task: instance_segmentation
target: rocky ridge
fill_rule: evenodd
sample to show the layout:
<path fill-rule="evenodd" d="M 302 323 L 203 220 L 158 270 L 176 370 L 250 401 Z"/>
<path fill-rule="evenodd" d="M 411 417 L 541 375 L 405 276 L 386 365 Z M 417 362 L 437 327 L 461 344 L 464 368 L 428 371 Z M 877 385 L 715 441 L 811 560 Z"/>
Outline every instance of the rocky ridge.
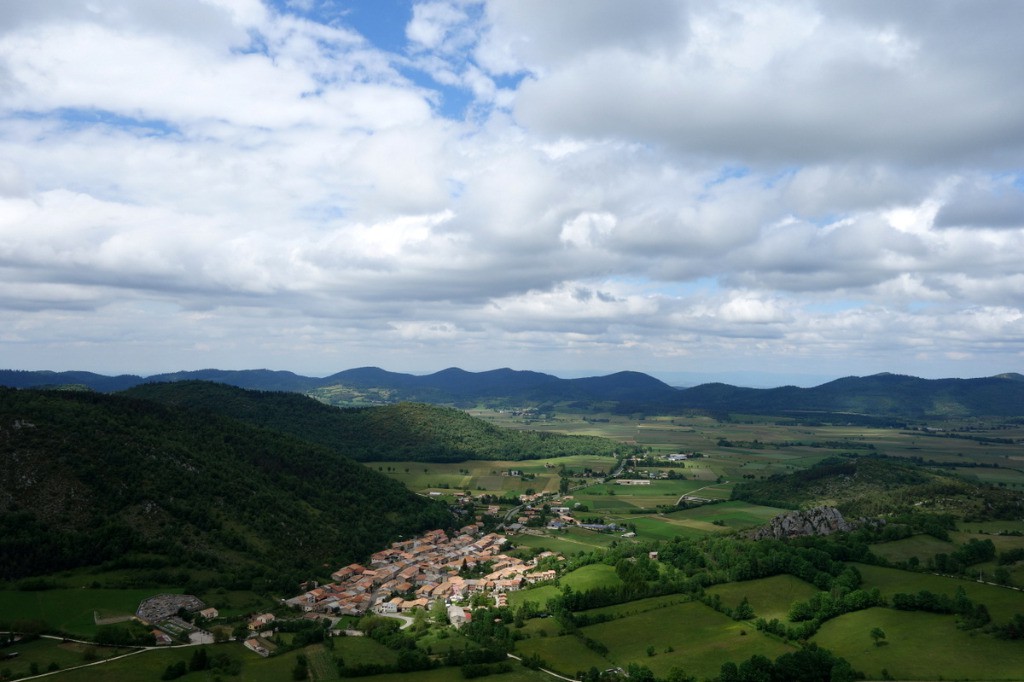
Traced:
<path fill-rule="evenodd" d="M 842 514 L 837 508 L 830 506 L 818 506 L 810 509 L 782 514 L 771 519 L 767 525 L 756 530 L 750 535 L 753 540 L 772 539 L 781 539 L 812 535 L 827 535 L 837 532 L 851 530 L 853 526 L 843 518 Z"/>

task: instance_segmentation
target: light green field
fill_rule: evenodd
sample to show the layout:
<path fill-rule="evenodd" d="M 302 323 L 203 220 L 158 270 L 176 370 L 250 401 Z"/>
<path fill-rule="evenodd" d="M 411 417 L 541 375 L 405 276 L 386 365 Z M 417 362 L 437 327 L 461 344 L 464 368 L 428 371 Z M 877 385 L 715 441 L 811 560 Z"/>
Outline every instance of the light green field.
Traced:
<path fill-rule="evenodd" d="M 962 680 L 1024 680 L 1024 649 L 1020 642 L 1002 641 L 983 634 L 973 634 L 956 628 L 954 616 L 917 612 L 904 612 L 883 608 L 872 608 L 842 616 L 824 623 L 812 640 L 848 660 L 854 668 L 867 674 L 868 679 L 880 679 L 883 668 L 896 680 L 916 680 L 957 679 Z M 880 627 L 886 634 L 886 646 L 875 646 L 869 634 L 874 627 Z"/>
<path fill-rule="evenodd" d="M 608 471 L 615 465 L 611 457 L 583 456 L 573 457 L 518 461 L 470 461 L 451 463 L 412 462 L 406 461 L 371 462 L 366 465 L 396 480 L 415 492 L 438 491 L 468 491 L 474 494 L 523 494 L 528 488 L 538 492 L 557 492 L 559 482 L 558 467 L 563 465 L 571 471 L 582 471 L 586 468 L 596 471 Z M 504 475 L 513 470 L 533 475 L 534 479 Z"/>
<path fill-rule="evenodd" d="M 621 604 L 587 610 L 580 613 L 590 616 L 609 615 L 617 617 L 636 615 L 648 611 L 666 608 L 673 605 L 692 602 L 691 598 L 681 595 L 663 595 L 665 596 L 654 597 L 637 600 Z"/>
<path fill-rule="evenodd" d="M 819 591 L 816 587 L 791 575 L 780 575 L 762 579 L 718 585 L 708 588 L 707 592 L 712 595 L 716 594 L 720 596 L 724 605 L 733 608 L 737 607 L 745 596 L 753 609 L 756 617 L 762 617 L 768 620 L 775 618 L 786 623 L 789 609 L 793 602 L 806 600 Z"/>
<path fill-rule="evenodd" d="M 583 628 L 581 633 L 604 644 L 610 650 L 606 658 L 624 667 L 631 662 L 641 663 L 651 668 L 656 675 L 665 675 L 674 667 L 680 667 L 699 678 L 717 676 L 723 662 L 744 660 L 757 653 L 773 659 L 794 647 L 764 636 L 745 623 L 738 623 L 698 602 L 691 602 L 644 611 L 638 614 Z M 648 656 L 647 649 L 654 646 L 655 656 Z"/>
<path fill-rule="evenodd" d="M 522 534 L 516 535 L 511 538 L 512 542 L 517 546 L 529 547 L 548 550 L 568 556 L 583 552 L 590 552 L 596 549 L 603 549 L 607 547 L 613 542 L 622 540 L 618 534 L 601 533 L 575 527 L 569 527 L 559 531 L 546 531 L 544 535 Z"/>
<path fill-rule="evenodd" d="M 863 577 L 863 588 L 868 589 L 878 587 L 884 597 L 888 598 L 897 592 L 914 593 L 925 590 L 952 596 L 958 587 L 962 587 L 969 598 L 986 605 L 994 622 L 1003 623 L 1009 620 L 1015 613 L 1024 613 L 1024 592 L 962 579 L 874 566 L 855 564 Z"/>
<path fill-rule="evenodd" d="M 931 536 L 922 534 L 886 543 L 871 545 L 871 551 L 879 556 L 893 562 L 905 561 L 915 556 L 922 561 L 939 553 L 950 553 L 956 549 L 955 545 L 951 542 L 940 540 Z"/>
<path fill-rule="evenodd" d="M 591 564 L 572 571 L 560 577 L 559 582 L 561 586 L 568 586 L 577 591 L 585 591 L 601 587 L 621 584 L 621 580 L 616 573 L 614 567 L 604 564 Z M 527 601 L 533 601 L 543 608 L 547 600 L 560 594 L 560 588 L 553 585 L 545 585 L 534 588 L 512 592 L 508 594 L 508 601 L 510 605 L 517 606 Z"/>
<path fill-rule="evenodd" d="M 601 670 L 613 667 L 610 661 L 587 647 L 580 638 L 574 635 L 564 635 L 562 636 L 532 637 L 516 643 L 516 654 L 524 656 L 537 655 L 544 661 L 544 667 L 571 677 L 578 671 L 587 670 L 593 666 Z"/>
<path fill-rule="evenodd" d="M 18 591 L 12 590 L 0 591 L 0 617 L 3 621 L 26 620 L 43 620 L 52 628 L 85 638 L 94 637 L 97 631 L 93 613 L 98 612 L 102 618 L 133 615 L 142 600 L 162 592 L 181 593 L 180 589 L 155 590 L 151 588 L 130 590 L 88 589 L 58 589 L 42 591 Z"/>
<path fill-rule="evenodd" d="M 397 661 L 397 652 L 382 645 L 369 637 L 339 637 L 334 640 L 334 654 L 341 657 L 348 665 L 359 665 L 375 663 L 392 664 Z"/>

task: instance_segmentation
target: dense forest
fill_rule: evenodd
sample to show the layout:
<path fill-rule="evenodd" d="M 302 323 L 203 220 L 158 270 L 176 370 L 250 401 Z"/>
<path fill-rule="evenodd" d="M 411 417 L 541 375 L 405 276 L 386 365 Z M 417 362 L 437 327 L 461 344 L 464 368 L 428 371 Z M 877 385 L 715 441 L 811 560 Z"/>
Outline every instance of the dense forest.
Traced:
<path fill-rule="evenodd" d="M 0 389 L 0 579 L 14 579 L 87 564 L 109 562 L 208 570 L 239 580 L 246 589 L 253 580 L 289 581 L 321 572 L 324 565 L 342 565 L 362 558 L 399 536 L 450 525 L 451 518 L 445 506 L 410 493 L 403 486 L 355 462 L 334 449 L 209 412 L 134 398 L 82 392 Z"/>
<path fill-rule="evenodd" d="M 475 418 L 458 409 L 411 403 L 362 408 L 336 408 L 295 393 L 248 391 L 225 385 L 206 382 L 187 381 L 183 382 L 144 384 L 130 390 L 125 394 L 165 404 L 189 407 L 210 414 L 218 414 L 290 435 L 337 450 L 358 461 L 396 460 L 441 462 L 479 459 L 523 460 L 583 454 L 612 455 L 625 447 L 605 438 L 504 429 Z"/>

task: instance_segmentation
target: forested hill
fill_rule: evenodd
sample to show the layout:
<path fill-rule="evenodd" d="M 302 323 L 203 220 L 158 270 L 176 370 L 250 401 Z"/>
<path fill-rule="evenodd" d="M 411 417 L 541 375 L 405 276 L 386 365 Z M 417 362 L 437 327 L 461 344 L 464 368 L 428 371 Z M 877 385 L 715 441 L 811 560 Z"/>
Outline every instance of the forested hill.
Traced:
<path fill-rule="evenodd" d="M 625 446 L 604 438 L 503 429 L 471 416 L 458 409 L 411 403 L 362 408 L 336 408 L 295 393 L 247 391 L 222 384 L 191 381 L 141 385 L 130 390 L 126 395 L 221 415 L 287 434 L 334 449 L 357 461 L 399 460 L 440 462 L 473 459 L 521 460 L 583 454 L 612 455 Z"/>
<path fill-rule="evenodd" d="M 336 566 L 359 560 L 398 537 L 450 524 L 451 517 L 445 506 L 413 494 L 399 484 L 327 448 L 213 413 L 122 396 L 80 392 L 0 389 L 0 580 L 110 561 L 129 566 L 135 557 L 145 556 L 144 565 L 160 565 L 160 556 L 173 566 L 236 577 L 245 586 L 252 580 L 288 581 L 320 574 L 324 565 Z"/>

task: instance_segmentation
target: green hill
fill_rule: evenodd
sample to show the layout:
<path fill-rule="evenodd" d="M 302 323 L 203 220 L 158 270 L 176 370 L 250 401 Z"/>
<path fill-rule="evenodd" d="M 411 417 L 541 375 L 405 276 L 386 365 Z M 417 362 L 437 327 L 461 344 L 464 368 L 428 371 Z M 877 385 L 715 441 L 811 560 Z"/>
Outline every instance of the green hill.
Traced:
<path fill-rule="evenodd" d="M 744 482 L 734 487 L 733 498 L 771 506 L 790 508 L 805 508 L 823 505 L 837 506 L 846 516 L 870 516 L 916 510 L 948 513 L 971 518 L 1021 518 L 1024 514 L 1024 507 L 1019 495 L 987 485 L 970 482 L 943 471 L 931 469 L 911 462 L 872 457 L 833 457 L 805 470 L 786 475 L 776 475 L 764 481 Z"/>
<path fill-rule="evenodd" d="M 139 385 L 125 394 L 165 404 L 187 407 L 240 420 L 259 427 L 271 429 L 337 450 L 358 461 L 398 460 L 439 462 L 478 459 L 520 460 L 586 454 L 611 455 L 624 446 L 603 438 L 504 429 L 470 416 L 461 410 L 416 403 L 409 403 L 363 408 L 336 408 L 295 393 L 245 391 L 231 386 L 201 382 L 176 382 Z"/>
<path fill-rule="evenodd" d="M 445 507 L 410 493 L 399 484 L 355 462 L 333 449 L 205 411 L 128 397 L 79 392 L 0 389 L 0 579 L 10 579 L 110 561 L 125 563 L 134 555 L 147 555 L 147 565 L 206 570 L 246 580 L 261 576 L 280 582 L 363 558 L 397 536 L 448 525 L 451 518 Z"/>

